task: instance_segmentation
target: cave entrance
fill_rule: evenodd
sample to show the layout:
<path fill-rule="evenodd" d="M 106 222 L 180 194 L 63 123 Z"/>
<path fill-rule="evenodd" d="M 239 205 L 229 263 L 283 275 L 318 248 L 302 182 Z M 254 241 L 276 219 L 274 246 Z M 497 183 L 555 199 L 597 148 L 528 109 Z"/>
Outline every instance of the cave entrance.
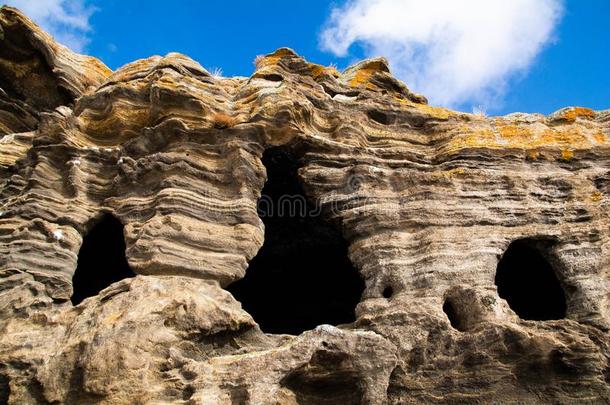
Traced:
<path fill-rule="evenodd" d="M 566 300 L 564 291 L 551 265 L 541 252 L 544 242 L 539 240 L 524 239 L 511 243 L 499 262 L 495 280 L 500 297 L 506 300 L 511 308 L 521 318 L 527 320 L 551 320 L 564 318 L 566 313 Z"/>
<path fill-rule="evenodd" d="M 125 254 L 125 243 L 122 223 L 112 215 L 106 213 L 93 227 L 84 238 L 79 252 L 77 268 L 73 277 L 73 294 L 71 298 L 72 303 L 76 305 L 86 298 L 96 295 L 111 284 L 122 279 L 135 276 L 128 264 Z"/>
<path fill-rule="evenodd" d="M 251 260 L 244 278 L 230 285 L 228 289 L 256 321 L 264 332 L 298 334 L 322 324 L 336 325 L 355 321 L 354 311 L 364 289 L 364 283 L 348 257 L 348 244 L 334 225 L 324 220 L 315 205 L 306 198 L 298 177 L 298 160 L 287 148 L 275 147 L 266 150 L 261 159 L 267 170 L 267 178 L 258 206 L 258 212 L 265 225 L 265 241 L 257 256 Z"/>
<path fill-rule="evenodd" d="M 452 327 L 459 331 L 465 331 L 465 329 L 462 320 L 462 316 L 458 312 L 454 304 L 451 299 L 446 299 L 444 303 L 442 308 L 449 320 Z"/>

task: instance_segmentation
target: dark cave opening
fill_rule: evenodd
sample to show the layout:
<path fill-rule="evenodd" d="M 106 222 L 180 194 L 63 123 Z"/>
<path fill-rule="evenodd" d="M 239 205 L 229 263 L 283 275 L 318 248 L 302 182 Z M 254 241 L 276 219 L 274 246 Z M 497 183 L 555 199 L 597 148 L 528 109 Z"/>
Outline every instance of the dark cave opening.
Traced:
<path fill-rule="evenodd" d="M 389 299 L 393 296 L 394 292 L 392 287 L 390 286 L 386 286 L 382 292 L 382 296 L 387 299 Z"/>
<path fill-rule="evenodd" d="M 96 295 L 110 284 L 135 275 L 129 266 L 125 254 L 125 243 L 122 223 L 112 215 L 106 213 L 93 227 L 84 238 L 79 252 L 77 268 L 73 277 L 73 294 L 71 298 L 72 303 L 76 305 L 86 298 Z"/>
<path fill-rule="evenodd" d="M 566 314 L 566 299 L 564 291 L 551 265 L 540 251 L 541 241 L 525 239 L 512 242 L 498 263 L 495 281 L 500 297 L 506 300 L 511 308 L 521 318 L 527 320 L 544 320 L 563 319 Z"/>
<path fill-rule="evenodd" d="M 465 331 L 465 328 L 463 327 L 461 317 L 456 308 L 450 299 L 446 299 L 444 303 L 442 308 L 449 320 L 452 327 L 459 331 Z"/>
<path fill-rule="evenodd" d="M 258 207 L 258 212 L 265 225 L 265 241 L 257 256 L 251 260 L 244 278 L 232 284 L 227 288 L 257 322 L 265 333 L 298 334 L 322 324 L 336 325 L 355 321 L 354 311 L 364 289 L 364 283 L 348 257 L 348 244 L 338 229 L 331 223 L 324 220 L 316 205 L 306 198 L 298 176 L 298 161 L 290 150 L 280 147 L 266 149 L 262 159 L 267 171 L 267 178 Z"/>

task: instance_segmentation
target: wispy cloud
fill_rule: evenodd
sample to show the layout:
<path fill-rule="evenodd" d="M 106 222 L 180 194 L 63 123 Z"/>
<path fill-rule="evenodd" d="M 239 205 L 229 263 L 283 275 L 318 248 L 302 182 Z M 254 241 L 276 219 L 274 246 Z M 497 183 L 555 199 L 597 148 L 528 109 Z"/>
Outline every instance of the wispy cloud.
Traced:
<path fill-rule="evenodd" d="M 321 35 L 321 44 L 323 48 L 339 56 L 347 56 L 353 44 L 361 46 L 367 56 L 387 56 L 394 72 L 414 90 L 425 94 L 432 103 L 453 107 L 460 107 L 476 105 L 490 106 L 499 101 L 506 90 L 510 77 L 528 70 L 543 47 L 553 39 L 554 30 L 562 15 L 562 0 L 351 0 L 341 7 L 334 8 Z"/>
<path fill-rule="evenodd" d="M 86 4 L 86 0 L 6 0 L 4 3 L 15 7 L 22 11 L 30 18 L 48 32 L 55 37 L 56 41 L 65 45 L 77 52 L 83 52 L 90 41 L 89 34 L 91 30 L 91 26 L 89 20 L 92 14 L 96 11 L 95 7 Z"/>

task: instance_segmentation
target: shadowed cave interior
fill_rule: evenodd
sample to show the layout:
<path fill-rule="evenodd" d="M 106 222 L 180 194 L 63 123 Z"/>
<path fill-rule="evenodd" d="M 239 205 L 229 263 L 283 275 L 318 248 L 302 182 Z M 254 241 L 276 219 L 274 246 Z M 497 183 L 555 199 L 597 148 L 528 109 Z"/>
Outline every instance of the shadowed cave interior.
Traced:
<path fill-rule="evenodd" d="M 135 276 L 133 272 L 129 267 L 125 254 L 125 243 L 122 223 L 111 214 L 104 214 L 83 239 L 82 245 L 79 252 L 77 268 L 73 277 L 73 294 L 71 298 L 72 303 L 76 305 L 86 298 L 96 295 L 111 284 L 122 279 Z"/>
<path fill-rule="evenodd" d="M 444 303 L 442 308 L 449 320 L 452 327 L 457 330 L 461 331 L 465 331 L 461 317 L 453 303 L 451 299 L 446 299 Z"/>
<path fill-rule="evenodd" d="M 364 289 L 364 283 L 348 257 L 348 244 L 334 225 L 326 221 L 313 203 L 307 200 L 298 177 L 298 161 L 289 150 L 281 147 L 266 149 L 262 159 L 267 171 L 267 178 L 258 207 L 258 212 L 265 225 L 265 241 L 257 256 L 251 260 L 244 278 L 232 284 L 227 288 L 256 321 L 264 332 L 298 334 L 322 324 L 336 325 L 353 322 L 355 318 L 354 311 Z"/>
<path fill-rule="evenodd" d="M 500 297 L 505 299 L 519 317 L 526 320 L 544 320 L 563 319 L 566 314 L 566 299 L 564 291 L 551 265 L 540 251 L 543 241 L 524 239 L 511 243 L 499 262 L 495 279 Z"/>

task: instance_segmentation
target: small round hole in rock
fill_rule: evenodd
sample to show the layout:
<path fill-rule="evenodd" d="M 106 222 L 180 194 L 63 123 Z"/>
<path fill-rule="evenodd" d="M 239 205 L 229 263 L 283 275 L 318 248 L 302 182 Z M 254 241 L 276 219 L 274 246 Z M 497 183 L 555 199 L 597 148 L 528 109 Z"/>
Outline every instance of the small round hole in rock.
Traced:
<path fill-rule="evenodd" d="M 123 226 L 119 220 L 110 214 L 105 214 L 93 227 L 84 238 L 79 252 L 77 268 L 72 279 L 73 285 L 73 294 L 71 298 L 72 303 L 76 305 L 86 298 L 96 295 L 102 290 L 113 283 L 135 275 L 129 267 L 125 254 L 125 244 Z"/>
<path fill-rule="evenodd" d="M 267 178 L 259 204 L 259 215 L 265 224 L 265 241 L 257 256 L 250 261 L 245 277 L 226 287 L 259 325 L 264 332 L 298 334 L 322 324 L 336 325 L 355 321 L 355 308 L 364 289 L 364 282 L 348 257 L 348 244 L 334 224 L 327 222 L 317 207 L 307 199 L 298 176 L 298 161 L 290 149 L 275 147 L 265 151 L 262 160 L 267 170 Z"/>
<path fill-rule="evenodd" d="M 543 255 L 541 249 L 545 248 L 543 241 L 528 239 L 522 239 L 511 243 L 499 262 L 497 268 L 495 282 L 497 286 L 499 296 L 507 301 L 511 309 L 521 318 L 527 320 L 544 320 L 563 319 L 566 314 L 566 300 L 565 293 L 551 265 Z"/>
<path fill-rule="evenodd" d="M 391 298 L 393 294 L 393 288 L 390 286 L 386 286 L 388 287 L 385 287 L 382 293 L 383 297 L 387 299 Z"/>

